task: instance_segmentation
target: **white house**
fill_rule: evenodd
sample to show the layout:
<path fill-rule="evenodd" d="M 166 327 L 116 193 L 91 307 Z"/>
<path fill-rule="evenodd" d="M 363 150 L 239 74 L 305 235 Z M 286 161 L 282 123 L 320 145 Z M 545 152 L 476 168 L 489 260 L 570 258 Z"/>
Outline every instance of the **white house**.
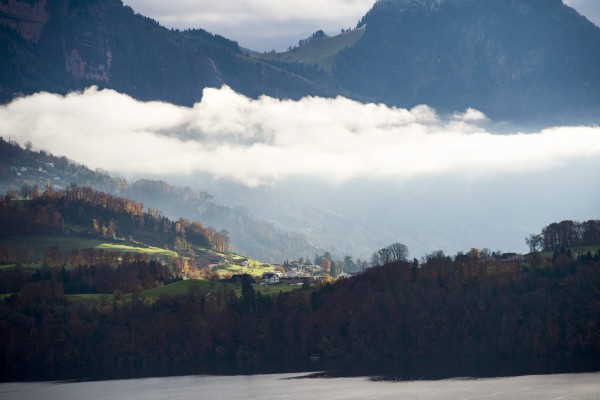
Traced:
<path fill-rule="evenodd" d="M 266 285 L 271 285 L 276 284 L 280 282 L 280 278 L 277 273 L 271 272 L 266 272 L 262 274 L 262 283 Z"/>

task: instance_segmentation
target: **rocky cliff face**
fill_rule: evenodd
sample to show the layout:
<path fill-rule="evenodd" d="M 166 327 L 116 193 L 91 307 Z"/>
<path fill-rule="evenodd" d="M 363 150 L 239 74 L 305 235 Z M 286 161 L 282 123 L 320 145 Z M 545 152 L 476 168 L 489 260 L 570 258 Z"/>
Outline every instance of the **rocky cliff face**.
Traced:
<path fill-rule="evenodd" d="M 35 1 L 11 0 L 4 0 L 0 2 L 0 24 L 8 27 L 16 31 L 27 41 L 36 42 L 40 39 L 49 16 L 46 10 L 46 0 Z"/>

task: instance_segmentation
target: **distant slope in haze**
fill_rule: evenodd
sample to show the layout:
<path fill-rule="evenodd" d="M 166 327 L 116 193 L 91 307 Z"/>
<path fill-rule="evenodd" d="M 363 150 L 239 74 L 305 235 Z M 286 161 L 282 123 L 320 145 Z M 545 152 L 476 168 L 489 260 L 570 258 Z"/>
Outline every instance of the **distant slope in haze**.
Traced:
<path fill-rule="evenodd" d="M 42 151 L 21 148 L 18 144 L 8 142 L 0 137 L 0 193 L 11 191 L 20 191 L 24 184 L 32 188 L 36 185 L 42 191 L 48 183 L 57 190 L 65 189 L 72 183 L 89 187 L 115 195 L 124 196 L 143 203 L 145 207 L 157 209 L 173 220 L 184 218 L 201 221 L 202 223 L 227 232 L 235 251 L 265 262 L 282 262 L 287 259 L 312 256 L 316 250 L 308 240 L 304 234 L 278 229 L 271 223 L 253 216 L 248 210 L 241 207 L 228 207 L 215 203 L 209 193 L 197 191 L 184 187 L 178 187 L 162 181 L 142 180 L 130 183 L 123 179 L 113 178 L 101 170 L 93 171 L 64 157 L 57 157 Z"/>

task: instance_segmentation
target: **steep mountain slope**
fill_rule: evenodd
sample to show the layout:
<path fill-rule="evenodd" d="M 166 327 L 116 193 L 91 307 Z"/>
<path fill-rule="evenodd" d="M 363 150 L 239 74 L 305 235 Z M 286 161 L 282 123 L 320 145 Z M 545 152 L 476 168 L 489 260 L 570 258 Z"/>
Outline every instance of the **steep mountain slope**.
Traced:
<path fill-rule="evenodd" d="M 379 0 L 358 25 L 366 26 L 366 33 L 356 45 L 341 52 L 334 65 L 334 75 L 343 87 L 365 99 L 407 107 L 422 103 L 450 112 L 470 107 L 478 108 L 496 119 L 532 119 L 561 121 L 562 117 L 572 121 L 598 120 L 600 107 L 600 29 L 559 0 Z"/>
<path fill-rule="evenodd" d="M 151 19 L 136 14 L 119 0 L 41 0 L 37 1 L 3 0 L 0 4 L 0 68 L 0 101 L 6 101 L 21 93 L 27 94 L 42 90 L 62 93 L 94 85 L 112 88 L 140 99 L 157 99 L 189 105 L 198 100 L 204 87 L 218 87 L 226 83 L 239 92 L 252 96 L 267 94 L 279 97 L 295 98 L 308 94 L 324 94 L 324 91 L 308 80 L 242 54 L 237 43 L 201 30 L 170 31 Z"/>

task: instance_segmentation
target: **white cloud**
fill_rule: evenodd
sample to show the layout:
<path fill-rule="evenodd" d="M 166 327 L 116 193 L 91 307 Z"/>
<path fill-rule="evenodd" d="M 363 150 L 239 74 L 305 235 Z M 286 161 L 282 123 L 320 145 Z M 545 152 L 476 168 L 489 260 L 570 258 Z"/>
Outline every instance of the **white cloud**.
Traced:
<path fill-rule="evenodd" d="M 220 89 L 205 89 L 202 101 L 191 108 L 156 102 L 141 102 L 111 90 L 90 89 L 65 96 L 41 93 L 18 99 L 0 108 L 0 132 L 2 136 L 18 135 L 21 143 L 29 140 L 36 146 L 95 168 L 99 167 L 125 175 L 179 176 L 201 173 L 253 185 L 295 178 L 308 178 L 337 183 L 356 178 L 388 178 L 406 180 L 428 175 L 465 174 L 476 177 L 480 174 L 535 171 L 556 167 L 573 160 L 600 156 L 600 127 L 552 127 L 536 133 L 493 134 L 480 125 L 486 121 L 484 114 L 472 109 L 442 119 L 428 106 L 419 106 L 409 110 L 374 104 L 364 104 L 341 97 L 333 99 L 308 97 L 298 101 L 280 100 L 264 96 L 255 101 L 224 87 Z"/>
<path fill-rule="evenodd" d="M 452 119 L 469 123 L 485 122 L 487 119 L 486 115 L 480 111 L 472 108 L 468 108 L 468 109 L 461 113 L 457 112 L 452 115 Z"/>

